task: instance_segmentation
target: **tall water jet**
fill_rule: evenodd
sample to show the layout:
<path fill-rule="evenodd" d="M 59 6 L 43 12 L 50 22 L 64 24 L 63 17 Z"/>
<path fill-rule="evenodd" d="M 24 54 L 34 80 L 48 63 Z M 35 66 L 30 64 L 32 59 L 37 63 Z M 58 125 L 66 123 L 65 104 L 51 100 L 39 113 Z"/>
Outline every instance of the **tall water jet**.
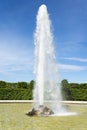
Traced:
<path fill-rule="evenodd" d="M 35 108 L 30 112 L 27 114 L 31 115 L 39 113 L 44 115 L 45 114 L 49 115 L 55 113 L 61 113 L 64 109 L 61 104 L 61 103 L 57 102 L 62 100 L 61 93 L 61 89 L 59 84 L 58 83 L 58 65 L 56 64 L 56 60 L 54 47 L 54 43 L 52 31 L 51 22 L 49 18 L 49 14 L 48 14 L 46 5 L 42 4 L 39 8 L 36 20 L 36 28 L 34 37 L 35 43 L 35 73 L 36 77 L 34 89 L 33 93 L 34 103 L 35 101 L 34 106 Z"/>
<path fill-rule="evenodd" d="M 58 86 L 58 67 L 56 63 L 56 60 L 54 48 L 54 43 L 52 31 L 51 22 L 49 18 L 49 16 L 46 5 L 42 4 L 39 8 L 36 20 L 37 20 L 36 22 L 35 39 L 35 68 L 36 82 L 34 92 L 34 101 L 38 103 L 36 103 L 37 106 L 46 104 L 45 103 L 45 101 L 50 102 L 48 101 L 53 101 L 51 108 L 52 107 L 54 106 L 53 103 L 56 101 L 61 101 L 61 89 L 59 84 Z M 60 108 L 61 110 L 61 106 L 58 105 L 58 107 L 55 106 L 55 109 L 56 108 Z"/>

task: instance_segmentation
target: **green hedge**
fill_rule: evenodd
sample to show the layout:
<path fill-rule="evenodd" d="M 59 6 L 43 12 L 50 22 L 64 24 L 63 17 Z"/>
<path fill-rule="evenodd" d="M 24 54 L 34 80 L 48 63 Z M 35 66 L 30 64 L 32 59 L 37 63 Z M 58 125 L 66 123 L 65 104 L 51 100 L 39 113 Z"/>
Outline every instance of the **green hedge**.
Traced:
<path fill-rule="evenodd" d="M 81 88 L 82 89 L 73 88 L 75 89 L 71 89 L 71 94 L 72 100 L 81 101 L 87 101 L 87 89 Z"/>
<path fill-rule="evenodd" d="M 31 100 L 32 98 L 32 93 L 34 86 L 34 80 L 31 80 L 31 81 L 27 83 L 28 82 L 22 82 L 24 81 L 21 82 L 13 83 L 2 81 L 0 81 L 0 100 Z"/>
<path fill-rule="evenodd" d="M 11 89 L 13 88 L 9 89 L 5 88 L 0 88 L 0 100 L 31 100 L 32 98 L 32 93 L 31 89 L 22 89 L 24 88 L 20 89 L 16 88 L 17 89 Z"/>
<path fill-rule="evenodd" d="M 64 81 L 63 79 L 61 83 L 62 89 L 63 97 L 65 100 L 69 100 L 80 101 L 87 101 L 87 83 L 80 83 L 82 84 L 74 83 L 68 83 L 68 82 L 65 78 Z"/>
<path fill-rule="evenodd" d="M 30 83 L 23 82 L 13 83 L 8 83 L 4 81 L 0 81 L 0 100 L 30 100 L 34 97 L 32 95 L 34 87 L 34 80 L 31 80 Z M 61 81 L 62 91 L 62 93 L 64 100 L 68 100 L 83 101 L 87 101 L 87 83 L 77 84 L 79 83 L 67 83 L 69 82 L 65 79 Z"/>

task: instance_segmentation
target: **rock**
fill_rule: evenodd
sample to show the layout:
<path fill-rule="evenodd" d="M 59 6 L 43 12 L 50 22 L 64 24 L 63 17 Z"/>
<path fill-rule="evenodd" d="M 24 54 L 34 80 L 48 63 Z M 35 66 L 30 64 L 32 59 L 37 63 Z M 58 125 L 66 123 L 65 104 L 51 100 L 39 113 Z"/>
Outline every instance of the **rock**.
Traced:
<path fill-rule="evenodd" d="M 34 108 L 32 110 L 25 114 L 31 116 L 35 115 L 35 111 L 36 112 Z"/>
<path fill-rule="evenodd" d="M 32 116 L 48 116 L 54 114 L 54 113 L 49 107 L 45 106 L 41 106 L 43 105 L 40 106 L 36 109 L 34 108 L 25 115 Z"/>

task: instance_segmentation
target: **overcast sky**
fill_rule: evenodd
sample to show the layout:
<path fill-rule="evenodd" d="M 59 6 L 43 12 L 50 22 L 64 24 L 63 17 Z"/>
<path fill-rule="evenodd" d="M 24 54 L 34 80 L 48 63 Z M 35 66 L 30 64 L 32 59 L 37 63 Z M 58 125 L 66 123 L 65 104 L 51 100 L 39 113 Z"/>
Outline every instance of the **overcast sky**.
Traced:
<path fill-rule="evenodd" d="M 0 80 L 11 81 L 9 82 L 25 81 L 29 81 L 33 79 L 34 79 L 35 75 L 33 74 L 34 60 L 34 43 L 33 36 L 35 29 L 36 20 L 36 16 L 38 9 L 41 4 L 46 4 L 49 14 L 50 18 L 52 22 L 54 38 L 54 43 L 56 56 L 56 60 L 59 66 L 59 71 L 60 79 L 66 79 L 70 82 L 75 82 L 79 83 L 83 82 L 87 82 L 87 0 L 0 0 Z"/>

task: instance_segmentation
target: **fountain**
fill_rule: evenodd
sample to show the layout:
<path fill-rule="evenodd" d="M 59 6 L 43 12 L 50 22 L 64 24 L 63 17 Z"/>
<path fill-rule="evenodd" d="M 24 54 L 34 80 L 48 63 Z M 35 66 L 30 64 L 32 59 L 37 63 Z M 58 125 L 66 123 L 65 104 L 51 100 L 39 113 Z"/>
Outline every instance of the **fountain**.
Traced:
<path fill-rule="evenodd" d="M 52 31 L 51 26 L 51 22 L 48 14 L 46 4 L 45 6 L 44 4 L 40 6 L 38 11 L 36 24 L 35 37 L 35 69 L 36 81 L 33 93 L 34 103 L 34 107 L 31 111 L 26 114 L 31 116 L 35 115 L 40 116 L 57 114 L 59 113 L 59 116 L 62 112 L 63 114 L 66 110 L 65 109 L 60 102 L 62 100 L 61 93 L 61 87 L 58 83 L 58 65 L 56 64 L 56 60 L 54 48 L 54 43 Z"/>

